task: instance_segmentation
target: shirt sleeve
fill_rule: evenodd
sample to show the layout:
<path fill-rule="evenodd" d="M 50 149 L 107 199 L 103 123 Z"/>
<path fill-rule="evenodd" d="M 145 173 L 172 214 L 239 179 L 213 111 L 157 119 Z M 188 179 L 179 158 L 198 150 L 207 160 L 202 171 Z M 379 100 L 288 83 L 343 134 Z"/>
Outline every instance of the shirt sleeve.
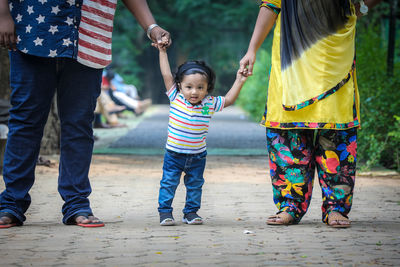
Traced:
<path fill-rule="evenodd" d="M 167 95 L 170 100 L 171 101 L 175 100 L 175 99 L 178 94 L 178 92 L 176 84 L 174 83 L 170 89 L 166 92 Z"/>
<path fill-rule="evenodd" d="M 219 97 L 213 97 L 214 107 L 214 111 L 217 112 L 222 111 L 224 107 L 225 103 L 225 97 L 221 96 L 217 96 Z"/>
<path fill-rule="evenodd" d="M 279 14 L 281 7 L 281 0 L 271 0 L 265 1 L 267 0 L 262 0 L 259 7 L 265 7 L 270 9 L 277 14 Z"/>

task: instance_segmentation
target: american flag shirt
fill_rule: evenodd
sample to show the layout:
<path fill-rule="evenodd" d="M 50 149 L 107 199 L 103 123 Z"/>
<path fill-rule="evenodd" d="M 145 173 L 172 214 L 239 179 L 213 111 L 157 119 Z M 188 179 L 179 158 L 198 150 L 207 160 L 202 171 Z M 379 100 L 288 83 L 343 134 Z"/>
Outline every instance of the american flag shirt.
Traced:
<path fill-rule="evenodd" d="M 85 65 L 95 68 L 103 68 L 111 63 L 111 43 L 114 15 L 117 3 L 117 0 L 9 0 L 9 8 L 15 23 L 17 38 L 17 49 L 24 53 L 42 57 L 63 57 L 72 58 Z"/>

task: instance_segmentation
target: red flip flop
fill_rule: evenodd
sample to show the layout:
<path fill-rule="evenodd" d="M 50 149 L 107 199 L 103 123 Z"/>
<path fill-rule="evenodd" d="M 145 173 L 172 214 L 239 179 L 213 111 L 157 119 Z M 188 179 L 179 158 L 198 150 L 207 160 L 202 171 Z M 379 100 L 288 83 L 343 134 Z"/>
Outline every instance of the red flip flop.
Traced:
<path fill-rule="evenodd" d="M 104 227 L 105 225 L 102 221 L 86 223 L 76 223 L 76 218 L 80 216 L 82 216 L 88 219 L 89 216 L 93 216 L 94 215 L 86 212 L 80 212 L 82 213 L 78 213 L 71 217 L 66 224 L 69 225 L 75 225 L 88 228 L 99 227 Z"/>
<path fill-rule="evenodd" d="M 0 224 L 0 229 L 3 229 L 10 228 L 18 225 L 15 223 L 11 223 L 9 224 Z"/>
<path fill-rule="evenodd" d="M 85 224 L 82 223 L 76 224 L 78 226 L 91 228 L 89 227 L 103 227 L 106 225 L 102 222 L 101 221 L 97 222 L 92 222 Z"/>

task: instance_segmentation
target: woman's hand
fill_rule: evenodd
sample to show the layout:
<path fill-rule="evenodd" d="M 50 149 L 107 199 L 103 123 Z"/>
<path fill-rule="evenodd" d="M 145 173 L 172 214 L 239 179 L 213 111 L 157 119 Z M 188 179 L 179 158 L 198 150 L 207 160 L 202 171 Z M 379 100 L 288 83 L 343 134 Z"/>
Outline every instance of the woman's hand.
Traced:
<path fill-rule="evenodd" d="M 245 76 L 251 76 L 253 73 L 253 67 L 256 60 L 256 53 L 249 51 L 248 51 L 244 57 L 240 60 L 240 64 L 239 73 Z"/>

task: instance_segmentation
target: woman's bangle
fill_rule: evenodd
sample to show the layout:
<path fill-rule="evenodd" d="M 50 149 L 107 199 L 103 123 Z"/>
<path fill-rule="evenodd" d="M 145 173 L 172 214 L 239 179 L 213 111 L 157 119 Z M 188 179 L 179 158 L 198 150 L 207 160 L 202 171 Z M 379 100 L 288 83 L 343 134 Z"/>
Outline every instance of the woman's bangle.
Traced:
<path fill-rule="evenodd" d="M 147 32 L 147 37 L 151 40 L 152 40 L 150 34 L 152 30 L 156 27 L 158 27 L 158 25 L 156 24 L 151 24 L 147 29 L 146 34 Z"/>

